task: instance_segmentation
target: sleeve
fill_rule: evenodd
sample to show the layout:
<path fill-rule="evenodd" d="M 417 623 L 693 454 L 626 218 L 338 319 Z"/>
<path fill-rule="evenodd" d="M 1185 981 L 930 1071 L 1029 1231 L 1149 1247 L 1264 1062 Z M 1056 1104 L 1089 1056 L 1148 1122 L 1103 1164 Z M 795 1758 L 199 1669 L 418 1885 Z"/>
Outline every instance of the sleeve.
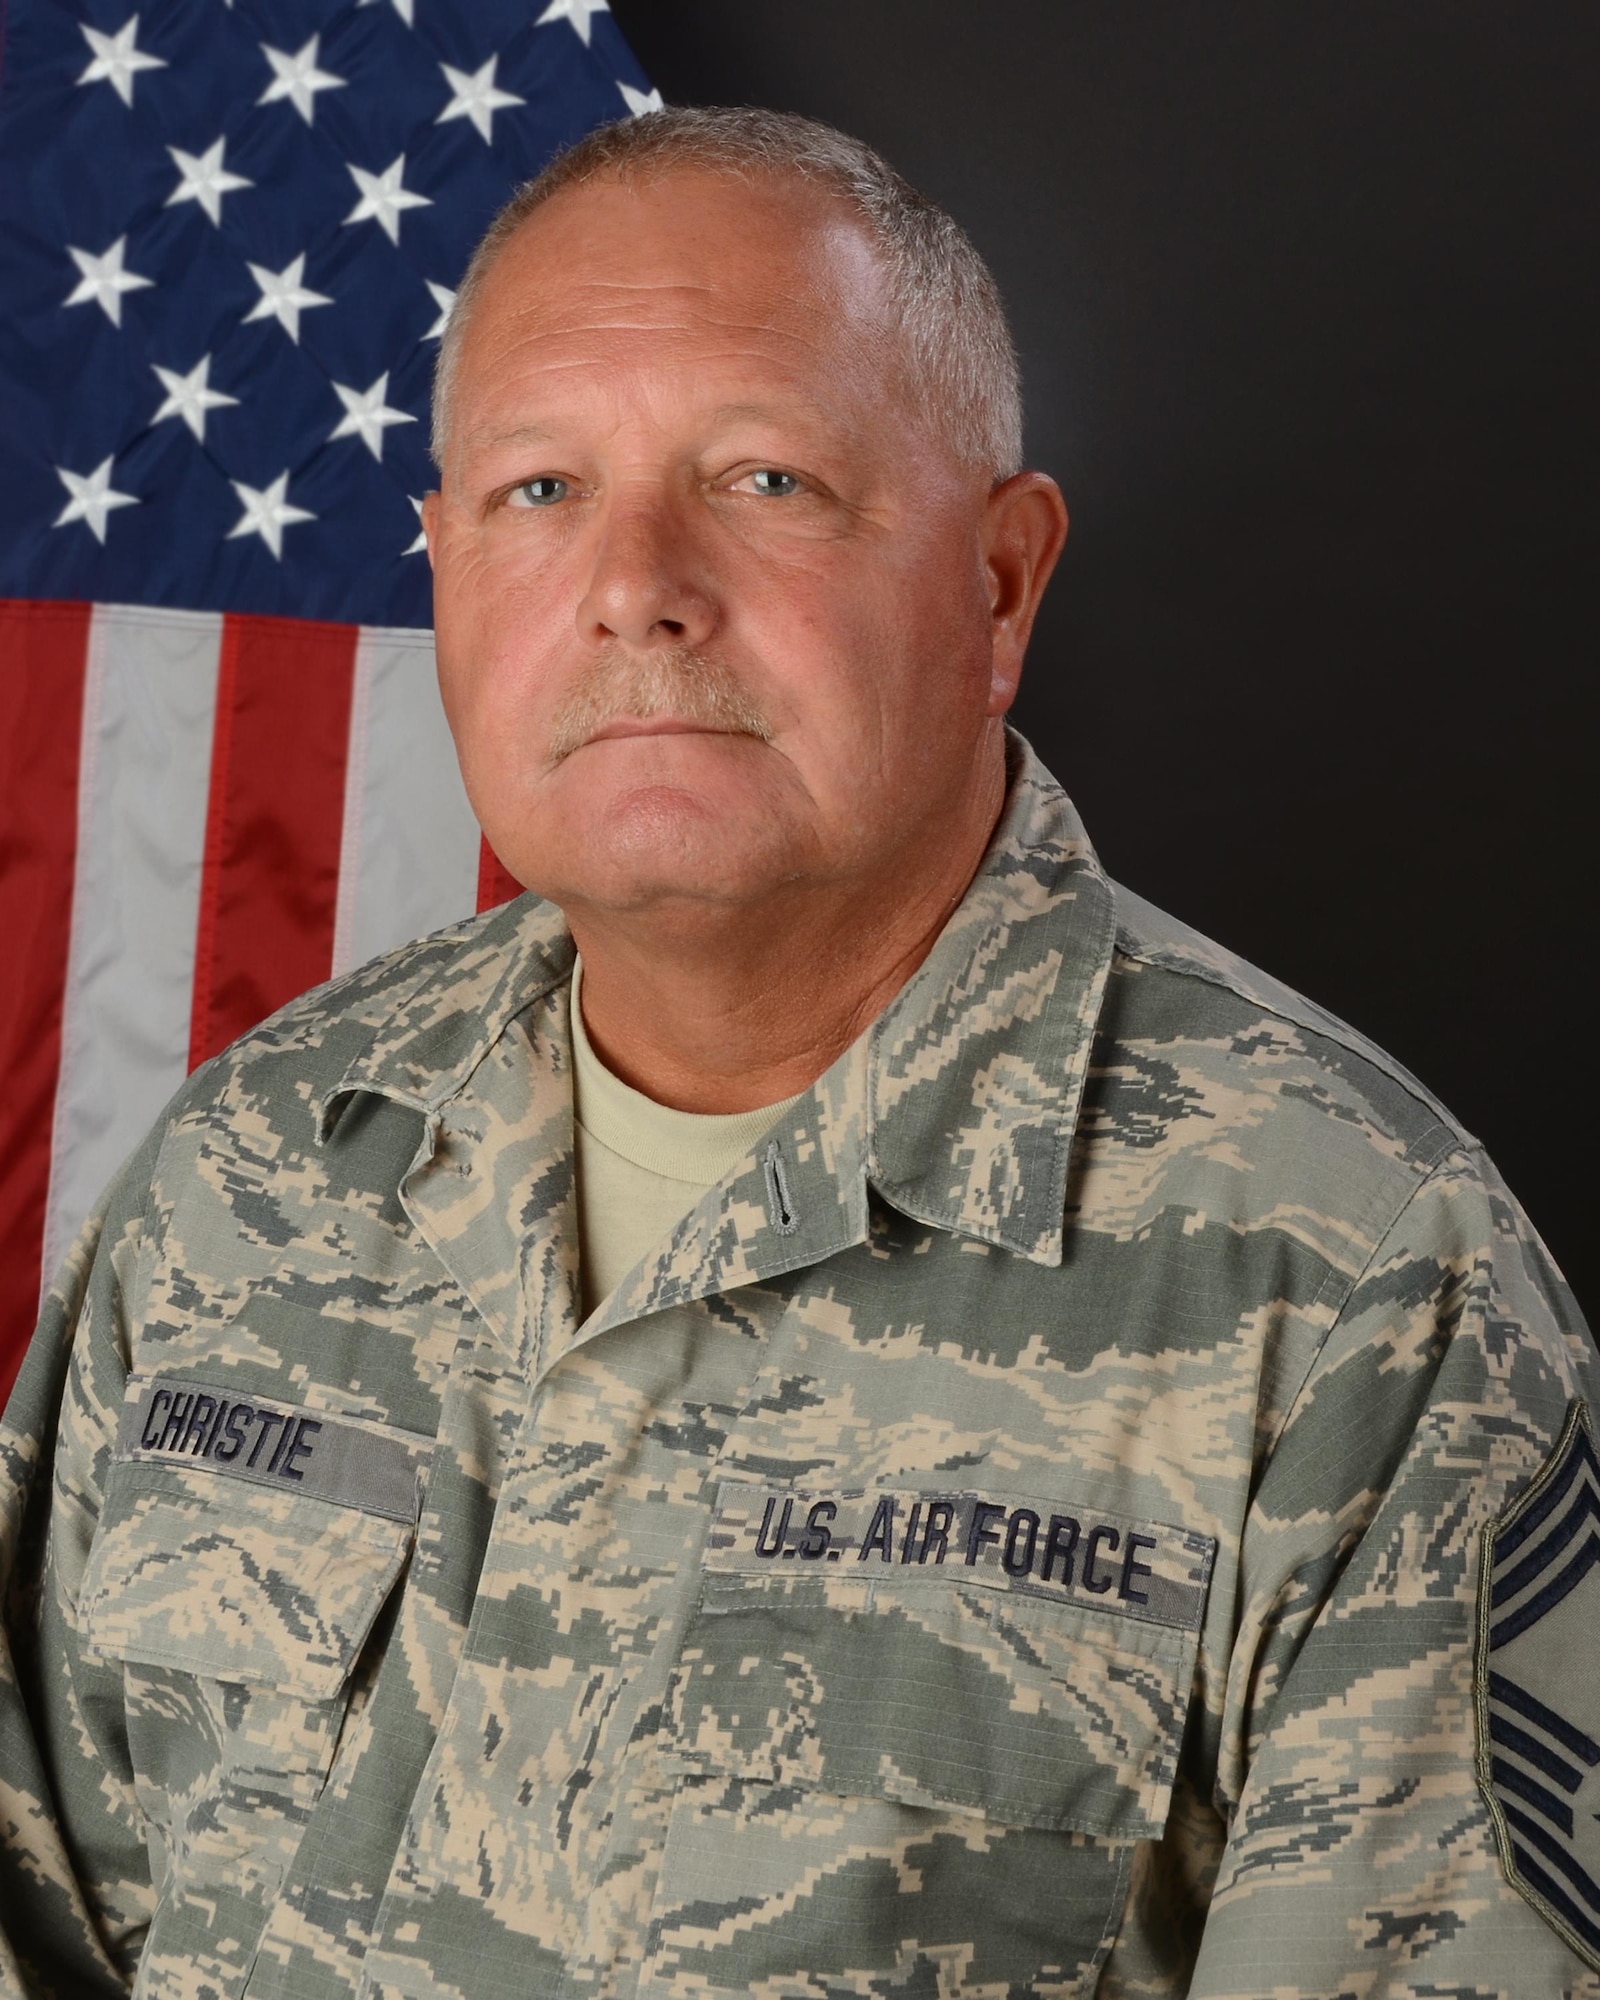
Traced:
<path fill-rule="evenodd" d="M 119 1675 L 87 1658 L 78 1639 L 75 1610 L 126 1379 L 127 1301 L 137 1287 L 146 1196 L 155 1137 L 129 1163 L 81 1234 L 51 1290 L 0 1426 L 0 1958 L 0 2000 L 97 2000 L 129 1991 L 152 1908 L 152 1891 L 143 1820 L 135 1795 Z"/>
<path fill-rule="evenodd" d="M 1237 1636 L 1214 1729 L 1216 1822 L 1227 1830 L 1188 1992 L 1193 2000 L 1310 2000 L 1310 1996 L 1600 1996 L 1600 1954 L 1511 1878 L 1485 1739 L 1490 1534 L 1550 1472 L 1584 1424 L 1596 1377 L 1594 1344 L 1559 1274 L 1488 1162 L 1475 1152 L 1452 1154 L 1418 1186 L 1350 1294 L 1298 1393 L 1257 1483 L 1242 1538 Z M 1592 1578 L 1543 1636 L 1541 1690 L 1600 1757 L 1600 1577 L 1582 1539 L 1600 1545 L 1579 1501 L 1565 1570 Z M 1600 1775 L 1570 1757 L 1572 1840 L 1600 1846 Z"/>

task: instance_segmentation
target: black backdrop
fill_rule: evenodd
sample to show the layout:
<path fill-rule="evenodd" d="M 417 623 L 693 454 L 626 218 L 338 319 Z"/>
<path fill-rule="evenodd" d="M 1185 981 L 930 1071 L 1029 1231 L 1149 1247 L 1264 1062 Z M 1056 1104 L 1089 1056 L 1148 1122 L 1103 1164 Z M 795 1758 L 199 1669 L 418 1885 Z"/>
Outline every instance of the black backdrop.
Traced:
<path fill-rule="evenodd" d="M 1600 13 L 1591 0 L 1208 0 L 612 0 L 619 23 L 667 101 L 760 103 L 817 115 L 865 137 L 964 222 L 994 267 L 1012 311 L 1026 372 L 1030 458 L 1060 478 L 1075 525 L 1036 637 L 1016 718 L 1072 792 L 1112 874 L 1350 1019 L 1415 1070 L 1489 1146 L 1593 1312 L 1597 1293 L 1585 1255 L 1596 1176 L 1588 1135 L 1595 1023 L 1590 967 L 1596 849 L 1588 684 L 1600 663 L 1597 173 L 1600 162 Z"/>

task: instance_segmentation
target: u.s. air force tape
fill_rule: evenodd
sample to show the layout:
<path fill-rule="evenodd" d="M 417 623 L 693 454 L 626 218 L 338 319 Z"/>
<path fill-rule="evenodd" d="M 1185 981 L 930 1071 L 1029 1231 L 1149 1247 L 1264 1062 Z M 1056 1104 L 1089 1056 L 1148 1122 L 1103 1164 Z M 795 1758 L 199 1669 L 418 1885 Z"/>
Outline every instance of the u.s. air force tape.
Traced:
<path fill-rule="evenodd" d="M 385 1430 L 213 1384 L 171 1377 L 134 1378 L 120 1416 L 117 1459 L 210 1472 L 408 1522 L 417 1518 L 420 1476 L 433 1450 L 433 1440 Z"/>
<path fill-rule="evenodd" d="M 767 1577 L 813 1575 L 900 1584 L 972 1582 L 1190 1630 L 1199 1626 L 1216 1545 L 1213 1537 L 1096 1508 L 982 1491 L 879 1489 L 800 1490 L 723 1481 L 703 1561 L 707 1572 Z"/>

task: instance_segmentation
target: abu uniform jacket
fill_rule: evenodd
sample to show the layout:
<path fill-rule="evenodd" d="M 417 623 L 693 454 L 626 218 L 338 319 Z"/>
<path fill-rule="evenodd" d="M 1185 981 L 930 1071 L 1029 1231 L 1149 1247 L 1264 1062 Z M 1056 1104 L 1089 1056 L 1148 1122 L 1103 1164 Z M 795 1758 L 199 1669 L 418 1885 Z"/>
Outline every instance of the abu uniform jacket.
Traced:
<path fill-rule="evenodd" d="M 0 1994 L 272 2000 L 500 2000 L 604 1996 L 1565 1994 L 1600 1990 L 1600 1685 L 1592 1344 L 1562 1284 L 1478 1147 L 1404 1072 L 1337 1022 L 1108 882 L 1054 780 L 1017 747 L 1007 810 L 982 869 L 932 954 L 878 1021 L 584 1324 L 578 1319 L 568 1005 L 572 947 L 558 912 L 530 898 L 399 951 L 296 1002 L 195 1075 L 111 1191 L 57 1283 L 0 1436 L 8 1650 L 0 1677 Z"/>

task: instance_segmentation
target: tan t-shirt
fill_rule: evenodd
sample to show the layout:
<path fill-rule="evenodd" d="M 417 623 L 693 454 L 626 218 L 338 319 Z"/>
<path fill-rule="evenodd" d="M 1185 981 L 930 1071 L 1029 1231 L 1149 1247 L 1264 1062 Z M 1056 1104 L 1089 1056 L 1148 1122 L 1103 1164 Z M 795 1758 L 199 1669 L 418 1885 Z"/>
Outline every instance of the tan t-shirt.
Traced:
<path fill-rule="evenodd" d="M 604 1066 L 590 1043 L 581 1019 L 581 961 L 574 971 L 571 1000 L 576 1135 L 576 1184 L 580 1248 L 580 1288 L 586 1317 L 617 1284 L 755 1144 L 793 1100 L 734 1114 L 694 1114 L 667 1108 L 625 1084 Z"/>

